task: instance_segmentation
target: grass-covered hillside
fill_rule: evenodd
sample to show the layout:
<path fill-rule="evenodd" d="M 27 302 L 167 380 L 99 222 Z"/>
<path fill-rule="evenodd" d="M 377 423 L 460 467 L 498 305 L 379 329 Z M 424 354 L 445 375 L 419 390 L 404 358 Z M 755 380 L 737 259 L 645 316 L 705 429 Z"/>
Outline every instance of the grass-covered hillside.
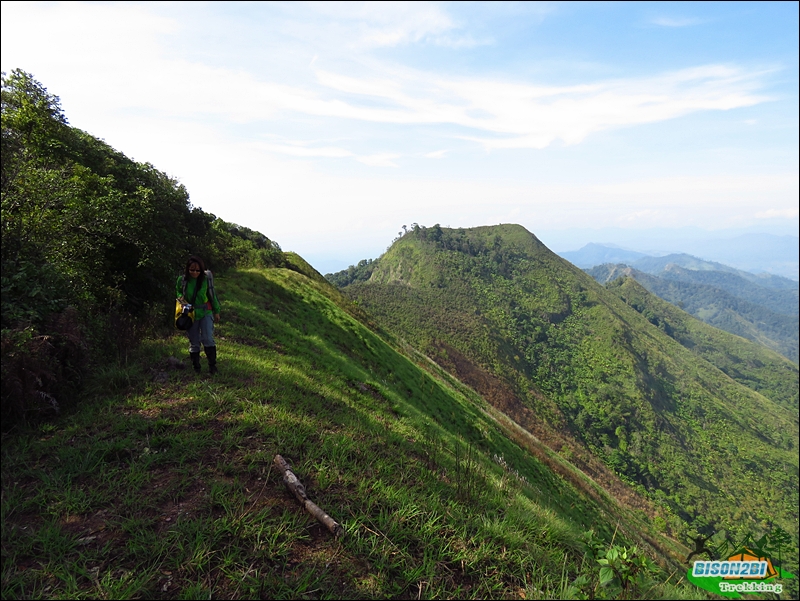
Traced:
<path fill-rule="evenodd" d="M 774 286 L 766 285 L 770 280 L 751 275 L 751 281 L 742 277 L 742 272 L 733 273 L 722 271 L 691 269 L 673 265 L 654 274 L 621 264 L 602 264 L 587 271 L 600 283 L 606 283 L 624 275 L 635 279 L 650 292 L 679 307 L 702 321 L 722 330 L 748 339 L 780 353 L 794 362 L 798 362 L 798 291 L 796 282 L 771 275 L 771 282 Z M 795 288 L 788 288 L 792 283 Z"/>
<path fill-rule="evenodd" d="M 546 423 L 565 455 L 575 455 L 575 448 L 561 440 L 576 439 L 619 475 L 670 513 L 665 520 L 675 528 L 768 529 L 772 523 L 796 533 L 798 509 L 798 425 L 796 399 L 797 366 L 767 353 L 777 372 L 757 371 L 770 381 L 757 384 L 745 376 L 736 382 L 729 367 L 759 354 L 746 340 L 727 348 L 727 364 L 714 365 L 714 352 L 695 353 L 578 268 L 552 253 L 521 226 L 508 225 L 468 229 L 416 228 L 397 241 L 380 259 L 370 264 L 370 279 L 345 286 L 344 292 L 373 315 L 386 328 L 427 353 L 511 415 L 520 415 L 536 429 Z"/>
<path fill-rule="evenodd" d="M 754 390 L 795 412 L 798 410 L 798 371 L 796 366 L 789 363 L 786 358 L 759 345 L 743 343 L 742 338 L 708 325 L 655 295 L 650 293 L 632 277 L 621 277 L 605 285 L 608 289 L 616 293 L 629 305 L 645 316 L 652 323 L 683 346 L 712 364 L 734 380 Z"/>
<path fill-rule="evenodd" d="M 94 374 L 82 401 L 69 413 L 51 421 L 19 426 L 4 434 L 2 444 L 2 598 L 560 598 L 633 596 L 656 598 L 702 597 L 694 587 L 680 584 L 687 549 L 655 531 L 652 507 L 632 511 L 424 356 L 370 326 L 370 318 L 296 256 L 288 256 L 289 268 L 235 270 L 216 278 L 223 319 L 217 330 L 220 374 L 212 378 L 189 370 L 183 335 L 148 340 L 126 361 Z M 346 534 L 337 540 L 299 506 L 286 489 L 272 462 L 277 453 L 291 462 L 311 500 L 342 525 Z M 638 548 L 619 569 L 632 580 L 599 576 L 603 554 L 612 545 Z M 638 559 L 647 556 L 661 569 Z M 593 528 L 594 542 L 583 534 Z"/>

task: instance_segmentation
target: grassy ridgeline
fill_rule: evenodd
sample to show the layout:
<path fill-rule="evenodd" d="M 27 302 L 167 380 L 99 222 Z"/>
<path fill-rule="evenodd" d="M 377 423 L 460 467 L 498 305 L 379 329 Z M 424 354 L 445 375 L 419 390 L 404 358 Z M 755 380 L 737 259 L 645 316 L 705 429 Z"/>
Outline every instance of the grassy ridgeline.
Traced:
<path fill-rule="evenodd" d="M 186 356 L 184 336 L 146 342 L 136 359 L 95 375 L 93 396 L 60 420 L 6 435 L 2 444 L 3 598 L 111 597 L 382 598 L 544 598 L 618 594 L 611 584 L 600 586 L 595 565 L 585 558 L 581 534 L 591 528 L 608 544 L 637 545 L 664 569 L 634 594 L 655 598 L 699 598 L 698 589 L 671 586 L 680 576 L 686 549 L 652 531 L 646 512 L 624 509 L 589 480 L 510 423 L 429 360 L 366 327 L 367 318 L 297 257 L 288 257 L 294 269 L 237 270 L 216 281 L 223 304 L 223 321 L 217 330 L 221 373 L 214 379 L 176 368 L 169 358 Z M 297 506 L 271 465 L 276 452 L 290 460 L 313 501 L 344 525 L 346 536 L 336 541 Z"/>
<path fill-rule="evenodd" d="M 678 327 L 683 321 L 660 315 L 655 299 L 638 310 L 550 251 L 521 226 L 505 225 L 466 229 L 418 228 L 399 238 L 381 258 L 371 263 L 369 280 L 355 281 L 342 291 L 371 312 L 383 327 L 400 335 L 486 395 L 496 406 L 515 404 L 534 414 L 537 422 L 549 422 L 549 430 L 574 436 L 608 467 L 672 515 L 671 526 L 713 530 L 767 530 L 776 523 L 789 532 L 796 532 L 798 493 L 797 365 L 768 350 L 737 337 L 702 337 L 696 327 L 669 335 L 665 330 L 670 319 Z M 701 348 L 712 339 L 722 343 L 719 348 Z"/>

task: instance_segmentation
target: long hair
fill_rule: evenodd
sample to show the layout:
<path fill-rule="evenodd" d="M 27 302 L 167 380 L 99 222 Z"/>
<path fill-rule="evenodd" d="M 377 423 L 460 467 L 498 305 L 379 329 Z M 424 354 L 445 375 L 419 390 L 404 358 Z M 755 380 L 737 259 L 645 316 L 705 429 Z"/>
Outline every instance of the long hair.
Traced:
<path fill-rule="evenodd" d="M 193 255 L 188 260 L 185 267 L 185 271 L 184 276 L 186 282 L 189 282 L 191 277 L 189 271 L 190 266 L 193 264 L 197 264 L 199 267 L 201 272 L 197 279 L 198 281 L 198 285 L 201 285 L 205 275 L 206 268 L 203 260 L 199 256 Z"/>

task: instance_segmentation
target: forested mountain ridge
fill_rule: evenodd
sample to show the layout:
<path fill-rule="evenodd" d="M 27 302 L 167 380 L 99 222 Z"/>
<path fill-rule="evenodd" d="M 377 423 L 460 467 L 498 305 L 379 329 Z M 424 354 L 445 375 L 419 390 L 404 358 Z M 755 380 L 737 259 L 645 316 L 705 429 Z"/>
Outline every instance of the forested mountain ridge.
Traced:
<path fill-rule="evenodd" d="M 732 273 L 717 271 L 696 271 L 673 265 L 656 275 L 646 273 L 625 265 L 605 264 L 586 271 L 599 282 L 606 283 L 622 275 L 633 277 L 650 292 L 679 307 L 701 320 L 715 327 L 759 343 L 786 356 L 794 362 L 798 361 L 798 290 L 768 288 L 756 285 Z"/>
<path fill-rule="evenodd" d="M 705 275 L 700 272 L 720 272 L 737 276 L 758 286 L 778 290 L 798 290 L 798 281 L 770 273 L 754 273 L 732 267 L 718 262 L 705 260 L 686 253 L 677 253 L 656 257 L 647 256 L 630 261 L 611 261 L 617 263 L 623 262 L 632 266 L 639 270 L 654 275 L 658 275 L 667 270 L 672 266 L 676 266 L 686 269 L 702 280 Z M 714 277 L 706 275 L 705 277 Z"/>
<path fill-rule="evenodd" d="M 779 520 L 788 526 L 797 517 L 797 418 L 795 393 L 777 384 L 770 393 L 778 404 L 729 376 L 706 359 L 691 352 L 581 270 L 549 251 L 537 238 L 520 226 L 504 225 L 469 229 L 415 228 L 395 242 L 381 258 L 370 264 L 370 279 L 344 287 L 345 293 L 375 316 L 384 327 L 404 338 L 483 392 L 503 387 L 544 423 L 579 439 L 612 469 L 686 521 L 709 520 L 724 528 L 742 520 Z M 776 362 L 784 382 L 796 376 L 796 365 Z M 732 507 L 727 499 L 748 496 L 742 507 Z M 754 496 L 749 480 L 764 491 Z M 760 352 L 751 345 L 743 355 Z"/>
<path fill-rule="evenodd" d="M 702 271 L 689 269 L 670 263 L 657 275 L 665 279 L 694 283 L 709 286 L 726 291 L 732 295 L 757 305 L 763 306 L 776 313 L 796 316 L 800 309 L 798 301 L 800 294 L 796 285 L 794 288 L 784 287 L 779 288 L 762 285 L 764 280 L 757 283 L 738 274 L 721 271 Z M 779 279 L 772 275 L 772 279 Z"/>

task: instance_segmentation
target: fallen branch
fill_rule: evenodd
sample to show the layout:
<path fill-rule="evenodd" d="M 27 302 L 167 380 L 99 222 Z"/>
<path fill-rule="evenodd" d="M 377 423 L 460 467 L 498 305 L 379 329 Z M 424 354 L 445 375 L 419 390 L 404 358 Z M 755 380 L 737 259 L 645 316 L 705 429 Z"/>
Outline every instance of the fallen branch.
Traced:
<path fill-rule="evenodd" d="M 293 494 L 301 505 L 314 517 L 319 521 L 337 538 L 341 537 L 344 533 L 343 527 L 334 520 L 308 498 L 304 486 L 295 475 L 286 461 L 279 453 L 274 458 L 274 465 L 280 470 L 283 475 L 283 480 L 287 487 Z"/>

